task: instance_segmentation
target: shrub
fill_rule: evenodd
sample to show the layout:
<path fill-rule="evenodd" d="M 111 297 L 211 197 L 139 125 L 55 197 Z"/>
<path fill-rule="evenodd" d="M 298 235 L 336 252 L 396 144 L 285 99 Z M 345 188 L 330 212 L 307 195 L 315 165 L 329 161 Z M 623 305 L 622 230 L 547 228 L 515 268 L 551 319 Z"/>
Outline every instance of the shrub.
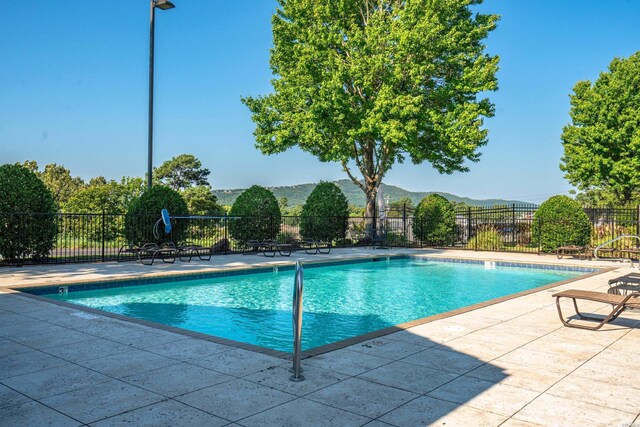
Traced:
<path fill-rule="evenodd" d="M 238 196 L 229 213 L 230 217 L 239 217 L 229 220 L 229 231 L 231 236 L 235 239 L 242 242 L 254 239 L 260 240 L 275 239 L 280 229 L 281 214 L 278 202 L 272 192 L 267 189 L 260 186 L 254 185 L 242 193 Z"/>
<path fill-rule="evenodd" d="M 0 186 L 2 193 L 0 200 L 0 256 L 6 260 L 16 260 L 27 257 L 40 258 L 44 257 L 53 249 L 58 230 L 55 214 L 56 210 L 56 205 L 52 194 L 34 172 L 20 165 L 5 164 L 0 166 Z"/>
<path fill-rule="evenodd" d="M 500 233 L 494 226 L 487 226 L 478 230 L 477 234 L 468 241 L 466 246 L 468 249 L 487 250 L 502 250 L 504 246 Z"/>
<path fill-rule="evenodd" d="M 301 233 L 303 237 L 327 241 L 331 241 L 335 239 L 344 239 L 347 228 L 347 223 L 349 215 L 349 209 L 348 200 L 336 184 L 329 182 L 320 182 L 314 189 L 308 197 L 303 206 L 301 216 Z"/>
<path fill-rule="evenodd" d="M 161 210 L 166 208 L 171 216 L 190 215 L 186 203 L 179 193 L 167 187 L 161 186 L 154 186 L 145 190 L 140 197 L 133 200 L 125 217 L 125 235 L 128 242 L 137 245 L 150 242 L 160 243 L 164 241 L 170 241 L 179 242 L 183 240 L 186 233 L 187 222 L 178 220 L 172 222 L 172 232 L 170 236 L 165 235 L 162 225 L 160 227 L 157 240 L 153 232 L 155 223 L 161 218 Z"/>
<path fill-rule="evenodd" d="M 415 238 L 430 245 L 444 245 L 452 242 L 456 224 L 455 219 L 455 212 L 451 203 L 445 198 L 437 194 L 432 194 L 422 199 L 415 210 L 413 232 Z"/>
<path fill-rule="evenodd" d="M 535 213 L 534 218 L 535 219 L 533 232 L 535 241 L 540 245 L 542 251 L 547 252 L 554 252 L 559 246 L 568 245 L 577 245 L 581 246 L 589 244 L 591 235 L 591 222 L 579 203 L 564 195 L 558 195 L 550 198 L 543 203 Z"/>

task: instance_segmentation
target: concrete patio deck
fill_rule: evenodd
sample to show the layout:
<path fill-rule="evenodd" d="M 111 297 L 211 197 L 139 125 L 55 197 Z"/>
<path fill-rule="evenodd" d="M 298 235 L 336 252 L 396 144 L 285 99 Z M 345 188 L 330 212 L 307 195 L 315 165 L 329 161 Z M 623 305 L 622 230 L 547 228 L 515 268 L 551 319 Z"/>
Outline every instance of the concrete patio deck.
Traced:
<path fill-rule="evenodd" d="M 288 380 L 290 361 L 38 300 L 8 291 L 9 287 L 80 282 L 136 276 L 165 275 L 292 262 L 296 259 L 238 255 L 215 257 L 209 262 L 176 263 L 149 267 L 133 263 L 84 264 L 0 269 L 0 426 L 51 425 L 221 426 L 225 425 L 420 426 L 424 425 L 551 426 L 605 425 L 629 426 L 640 421 L 640 312 L 626 312 L 614 323 L 594 332 L 562 327 L 551 294 L 562 289 L 606 290 L 608 279 L 633 271 L 629 265 L 604 261 L 583 261 L 535 255 L 458 251 L 356 250 L 334 250 L 330 255 L 298 255 L 304 261 L 405 253 L 424 255 L 616 268 L 604 273 L 425 324 L 304 360 L 305 382 L 295 383 Z M 608 306 L 593 303 L 584 306 L 603 313 Z"/>

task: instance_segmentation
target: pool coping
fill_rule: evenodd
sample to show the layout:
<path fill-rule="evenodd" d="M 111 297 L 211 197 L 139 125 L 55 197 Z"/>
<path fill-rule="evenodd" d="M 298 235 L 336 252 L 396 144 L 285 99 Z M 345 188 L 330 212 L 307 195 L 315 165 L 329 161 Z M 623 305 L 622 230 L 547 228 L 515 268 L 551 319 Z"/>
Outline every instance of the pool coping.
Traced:
<path fill-rule="evenodd" d="M 620 267 L 573 267 L 545 262 L 514 262 L 506 260 L 485 260 L 481 259 L 432 255 L 402 254 L 376 255 L 345 258 L 338 260 L 318 260 L 306 261 L 303 265 L 325 266 L 381 260 L 389 258 L 400 259 L 412 258 L 448 262 L 482 264 L 487 261 L 494 262 L 496 266 L 530 267 L 546 266 L 566 271 L 595 270 L 575 277 L 507 295 L 446 312 L 421 318 L 395 325 L 303 351 L 301 358 L 305 359 L 348 347 L 366 341 L 409 329 L 413 327 L 462 314 L 531 294 L 612 271 Z M 286 261 L 277 265 L 266 265 L 258 264 L 251 266 L 207 269 L 199 272 L 153 275 L 143 279 L 136 276 L 128 276 L 108 281 L 102 279 L 64 284 L 26 284 L 7 287 L 7 291 L 40 301 L 100 316 L 111 318 L 211 342 L 257 353 L 288 360 L 293 357 L 290 353 L 181 328 L 101 310 L 64 301 L 51 299 L 38 294 L 27 293 L 26 289 L 53 288 L 64 286 L 82 286 L 88 284 L 138 281 L 150 284 L 178 277 L 182 280 L 194 280 L 197 276 L 222 277 L 228 275 L 251 274 L 283 267 L 287 270 L 295 269 L 295 261 Z M 231 272 L 235 274 L 223 274 Z"/>

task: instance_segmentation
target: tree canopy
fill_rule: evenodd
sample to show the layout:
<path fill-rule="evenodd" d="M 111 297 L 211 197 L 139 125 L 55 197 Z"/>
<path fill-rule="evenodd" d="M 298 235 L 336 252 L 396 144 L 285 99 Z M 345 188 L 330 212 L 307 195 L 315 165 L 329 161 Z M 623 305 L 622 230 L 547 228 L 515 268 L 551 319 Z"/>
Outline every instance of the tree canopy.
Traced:
<path fill-rule="evenodd" d="M 186 189 L 193 186 L 208 186 L 209 184 L 207 177 L 211 173 L 207 168 L 203 168 L 201 162 L 194 155 L 188 154 L 182 154 L 166 161 L 160 166 L 154 170 L 154 179 L 158 182 L 171 188 L 177 191 Z"/>
<path fill-rule="evenodd" d="M 608 72 L 602 72 L 594 83 L 583 81 L 576 83 L 570 96 L 571 108 L 570 112 L 571 122 L 563 128 L 562 139 L 564 154 L 560 167 L 565 173 L 565 178 L 578 189 L 592 194 L 587 199 L 599 200 L 626 204 L 640 198 L 640 51 L 625 59 L 616 58 L 610 63 Z"/>
<path fill-rule="evenodd" d="M 384 176 L 396 162 L 402 163 L 407 155 L 415 165 L 427 161 L 440 173 L 469 170 L 464 161 L 479 161 L 478 148 L 487 142 L 487 131 L 482 129 L 483 118 L 493 116 L 493 106 L 488 99 L 478 99 L 478 93 L 497 89 L 498 57 L 485 54 L 483 40 L 495 27 L 498 16 L 471 13 L 470 6 L 483 0 L 350 0 L 323 2 L 312 0 L 279 0 L 279 6 L 272 20 L 274 46 L 271 52 L 273 94 L 243 98 L 256 125 L 255 134 L 257 148 L 265 154 L 279 153 L 296 146 L 324 161 L 339 162 L 351 180 L 366 193 L 368 215 L 373 212 L 377 190 Z M 360 181 L 354 168 L 358 170 L 365 181 Z"/>

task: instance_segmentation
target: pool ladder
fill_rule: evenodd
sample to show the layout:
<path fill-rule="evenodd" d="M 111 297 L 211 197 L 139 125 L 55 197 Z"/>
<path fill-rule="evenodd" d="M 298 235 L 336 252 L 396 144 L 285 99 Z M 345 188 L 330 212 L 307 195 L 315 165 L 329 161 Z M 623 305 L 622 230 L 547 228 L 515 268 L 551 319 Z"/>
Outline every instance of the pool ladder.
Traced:
<path fill-rule="evenodd" d="M 302 323 L 303 305 L 302 307 L 303 297 L 303 288 L 304 286 L 302 262 L 296 261 L 293 295 L 293 331 L 294 333 L 293 360 L 292 374 L 290 378 L 291 381 L 304 381 L 304 376 L 300 373 L 302 372 L 301 363 L 301 345 Z"/>

